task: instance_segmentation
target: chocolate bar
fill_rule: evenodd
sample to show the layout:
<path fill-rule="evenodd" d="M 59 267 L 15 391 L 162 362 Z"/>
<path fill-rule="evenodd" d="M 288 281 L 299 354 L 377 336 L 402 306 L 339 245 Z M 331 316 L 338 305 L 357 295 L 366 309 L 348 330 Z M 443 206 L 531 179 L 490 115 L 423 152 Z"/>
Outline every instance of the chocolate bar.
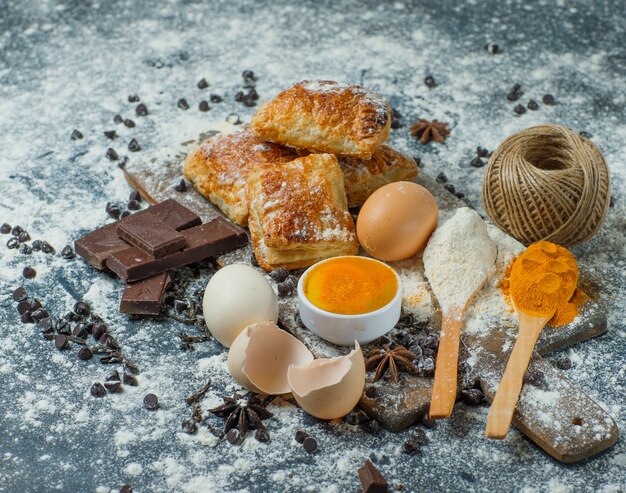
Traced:
<path fill-rule="evenodd" d="M 108 257 L 114 253 L 127 249 L 129 244 L 117 236 L 117 226 L 132 217 L 147 215 L 152 215 L 177 231 L 201 224 L 201 220 L 197 214 L 172 199 L 168 199 L 160 203 L 138 212 L 133 215 L 102 227 L 86 235 L 75 242 L 75 252 L 96 268 L 100 270 L 104 269 Z"/>
<path fill-rule="evenodd" d="M 163 296 L 170 282 L 170 276 L 168 271 L 133 283 L 126 284 L 120 304 L 120 311 L 130 314 L 158 315 L 160 312 Z"/>
<path fill-rule="evenodd" d="M 187 247 L 182 250 L 160 258 L 156 258 L 136 247 L 130 247 L 113 253 L 106 261 L 107 267 L 127 282 L 131 282 L 150 277 L 162 272 L 200 261 L 205 259 L 245 245 L 247 241 L 247 236 L 244 230 L 222 217 L 218 217 L 211 222 L 181 231 L 187 242 Z"/>
<path fill-rule="evenodd" d="M 159 258 L 173 252 L 183 249 L 186 245 L 186 241 L 184 236 L 173 228 L 169 226 L 164 222 L 149 214 L 139 216 L 137 215 L 129 216 L 117 225 L 117 235 L 132 245 L 142 249 L 154 257 Z"/>

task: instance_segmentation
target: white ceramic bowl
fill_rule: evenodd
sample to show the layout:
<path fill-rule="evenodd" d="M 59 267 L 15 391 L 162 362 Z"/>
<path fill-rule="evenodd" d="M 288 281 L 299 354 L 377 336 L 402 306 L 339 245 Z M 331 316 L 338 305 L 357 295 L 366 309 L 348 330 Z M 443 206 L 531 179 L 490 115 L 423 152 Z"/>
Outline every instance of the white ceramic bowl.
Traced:
<path fill-rule="evenodd" d="M 389 332 L 399 320 L 401 312 L 402 288 L 399 276 L 391 267 L 377 260 L 368 258 L 368 260 L 380 263 L 391 269 L 396 276 L 398 289 L 393 299 L 386 305 L 374 311 L 362 314 L 349 315 L 330 312 L 319 308 L 310 302 L 304 293 L 304 282 L 311 270 L 318 265 L 331 259 L 324 260 L 315 264 L 307 269 L 300 278 L 297 287 L 300 317 L 305 326 L 315 334 L 332 343 L 339 345 L 352 346 L 355 340 L 362 344 L 367 343 Z"/>

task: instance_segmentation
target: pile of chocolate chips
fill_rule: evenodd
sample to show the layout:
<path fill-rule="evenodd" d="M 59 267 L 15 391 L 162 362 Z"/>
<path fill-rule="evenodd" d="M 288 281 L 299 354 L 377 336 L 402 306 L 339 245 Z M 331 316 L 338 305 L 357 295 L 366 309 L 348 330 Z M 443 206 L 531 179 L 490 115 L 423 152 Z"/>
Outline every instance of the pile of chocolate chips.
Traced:
<path fill-rule="evenodd" d="M 102 318 L 92 313 L 89 305 L 81 300 L 75 303 L 73 310 L 60 317 L 52 317 L 39 300 L 35 298 L 30 299 L 25 287 L 19 287 L 12 293 L 12 298 L 17 304 L 17 310 L 24 324 L 35 324 L 45 339 L 52 341 L 57 349 L 61 351 L 72 349 L 73 345 L 79 348 L 76 354 L 78 359 L 84 361 L 91 360 L 94 355 L 100 355 L 100 364 L 121 364 L 124 377 L 116 379 L 128 385 L 138 385 L 135 375 L 139 373 L 139 368 L 131 361 L 125 357 L 118 342 L 110 333 Z M 113 392 L 119 391 L 119 387 L 113 383 L 108 385 L 94 384 L 91 391 L 92 395 L 96 397 L 101 397 L 100 387 L 106 391 Z M 116 370 L 111 378 L 107 378 L 107 382 L 115 381 L 115 373 L 119 378 L 119 374 Z M 95 341 L 94 345 L 89 343 L 90 337 Z"/>
<path fill-rule="evenodd" d="M 244 89 L 247 89 L 247 93 L 242 90 L 237 92 L 234 97 L 235 101 L 240 102 L 246 106 L 249 107 L 255 106 L 259 96 L 255 88 L 256 83 L 257 79 L 253 71 L 249 70 L 245 70 L 242 74 L 243 82 Z"/>
<path fill-rule="evenodd" d="M 40 251 L 46 254 L 56 254 L 55 250 L 47 241 L 36 239 L 30 245 L 27 243 L 31 241 L 30 233 L 18 225 L 12 227 L 9 223 L 4 223 L 0 228 L 0 234 L 10 234 L 11 236 L 6 244 L 7 248 L 12 249 L 19 249 L 20 253 L 27 255 Z M 68 258 L 65 255 L 64 258 Z"/>
<path fill-rule="evenodd" d="M 296 276 L 292 274 L 287 270 L 283 268 L 273 270 L 268 274 L 276 283 L 277 288 L 278 296 L 282 298 L 286 297 L 292 294 L 295 290 L 298 284 L 298 280 Z"/>

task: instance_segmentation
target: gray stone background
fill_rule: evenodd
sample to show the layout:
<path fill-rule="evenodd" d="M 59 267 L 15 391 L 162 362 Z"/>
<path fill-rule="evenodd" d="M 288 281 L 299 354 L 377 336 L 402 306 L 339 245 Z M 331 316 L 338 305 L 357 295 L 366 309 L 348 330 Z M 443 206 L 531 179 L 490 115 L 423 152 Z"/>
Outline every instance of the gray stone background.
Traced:
<path fill-rule="evenodd" d="M 181 352 L 176 333 L 185 327 L 170 320 L 133 320 L 116 312 L 122 285 L 79 260 L 67 262 L 58 255 L 63 246 L 108 220 L 104 208 L 107 201 L 125 202 L 130 191 L 118 167 L 103 156 L 109 146 L 132 159 L 141 159 L 212 129 L 227 130 L 226 116 L 234 111 L 247 121 L 254 110 L 234 101 L 244 68 L 256 71 L 261 99 L 269 98 L 291 83 L 307 78 L 326 78 L 359 83 L 379 91 L 401 112 L 403 127 L 391 133 L 391 144 L 423 161 L 422 172 L 436 177 L 441 172 L 480 211 L 482 170 L 468 166 L 478 145 L 492 149 L 510 133 L 541 122 L 555 122 L 588 132 L 607 158 L 612 174 L 614 203 L 604 228 L 593 240 L 574 249 L 582 269 L 595 276 L 608 311 L 609 333 L 564 352 L 575 363 L 568 376 L 607 408 L 623 431 L 626 392 L 624 386 L 624 255 L 626 224 L 624 197 L 626 122 L 626 19 L 623 2 L 450 2 L 346 2 L 74 1 L 0 0 L 0 221 L 23 226 L 35 238 L 46 239 L 57 249 L 57 255 L 23 255 L 0 245 L 0 491 L 116 491 L 126 482 L 139 491 L 357 491 L 356 467 L 371 456 L 392 485 L 404 485 L 407 491 L 625 491 L 626 450 L 622 442 L 596 458 L 570 466 L 557 463 L 513 429 L 505 442 L 489 442 L 483 437 L 487 408 L 458 405 L 452 418 L 428 433 L 431 443 L 413 457 L 400 452 L 406 433 L 371 435 L 348 425 L 317 422 L 282 401 L 274 403 L 275 418 L 267 422 L 273 441 L 267 446 L 248 439 L 241 448 L 217 442 L 206 434 L 192 438 L 178 432 L 189 411 L 183 399 L 211 377 L 214 383 L 204 408 L 220 403 L 219 396 L 235 389 L 224 369 L 224 351 L 213 341 L 193 352 Z M 99 401 L 89 397 L 89 385 L 108 373 L 96 361 L 78 362 L 74 350 L 60 353 L 31 326 L 22 326 L 9 295 L 22 284 L 54 314 L 66 313 L 77 299 L 87 299 L 143 371 L 138 388 Z M 448 121 L 453 132 L 445 145 L 420 146 L 408 133 L 408 126 L 418 117 Z M 522 103 L 535 98 L 541 108 L 518 117 L 505 96 L 515 82 L 523 85 Z M 319 440 L 320 452 L 309 456 L 292 439 L 296 429 L 305 429 Z M 149 390 L 158 394 L 163 408 L 154 414 L 142 409 L 141 400 Z M 126 96 L 137 93 L 150 110 L 148 117 L 137 117 Z M 205 113 L 198 112 L 198 103 L 214 91 L 225 99 Z M 115 113 L 134 119 L 138 126 L 129 130 L 112 122 Z M 23 280 L 21 270 L 28 265 L 38 270 L 35 280 Z M 487 42 L 497 43 L 503 52 L 494 56 L 483 49 Z M 135 137 L 143 151 L 129 154 L 126 144 Z M 554 94 L 556 106 L 542 105 L 541 95 Z M 110 143 L 101 132 L 116 129 L 118 138 Z M 422 81 L 431 74 L 439 85 L 431 90 Z M 183 96 L 192 108 L 183 112 L 175 104 Z M 195 85 L 204 76 L 211 86 L 202 92 Z M 72 129 L 80 129 L 85 139 L 70 141 Z"/>

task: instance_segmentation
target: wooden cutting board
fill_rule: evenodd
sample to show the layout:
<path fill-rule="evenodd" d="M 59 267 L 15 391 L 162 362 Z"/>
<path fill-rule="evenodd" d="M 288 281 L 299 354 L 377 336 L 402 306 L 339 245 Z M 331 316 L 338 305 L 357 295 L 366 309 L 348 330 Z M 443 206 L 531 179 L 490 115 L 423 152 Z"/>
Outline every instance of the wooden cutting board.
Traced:
<path fill-rule="evenodd" d="M 582 286 L 591 297 L 576 320 L 565 327 L 545 327 L 537 344 L 529 369 L 544 372 L 545 382 L 541 388 L 524 385 L 513 418 L 514 425 L 530 439 L 561 462 L 574 462 L 591 456 L 610 447 L 617 441 L 618 433 L 616 424 L 608 413 L 541 356 L 599 335 L 606 331 L 606 317 L 593 292 L 592 284 L 583 279 Z M 128 163 L 124 171 L 128 182 L 151 204 L 170 198 L 176 199 L 200 215 L 205 222 L 221 214 L 218 209 L 193 190 L 189 182 L 185 192 L 179 192 L 173 187 L 180 182 L 182 175 L 182 164 L 186 155 L 199 141 L 187 141 L 178 148 L 166 148 L 153 158 Z M 463 333 L 461 341 L 460 366 L 467 369 L 460 377 L 459 389 L 479 383 L 487 399 L 492 401 L 515 339 L 516 331 L 515 324 L 492 320 L 480 330 Z M 382 380 L 373 384 L 369 373 L 360 406 L 368 415 L 390 431 L 398 431 L 419 421 L 429 411 L 432 379 L 403 373 L 398 383 Z M 280 300 L 280 317 L 282 325 L 305 343 L 317 357 L 332 357 L 346 352 L 345 348 L 339 348 L 321 339 L 302 326 L 297 315 L 296 294 Z M 423 175 L 415 180 L 434 194 L 442 214 L 466 205 L 433 180 Z M 235 263 L 251 263 L 253 255 L 252 246 L 248 246 L 219 257 L 216 262 L 221 266 Z M 438 332 L 441 321 L 438 311 L 424 326 L 411 328 L 397 328 L 391 333 L 400 337 L 410 329 L 419 337 L 427 330 Z M 366 395 L 370 386 L 376 387 L 376 398 L 370 399 Z M 365 355 L 371 347 L 363 347 Z"/>

